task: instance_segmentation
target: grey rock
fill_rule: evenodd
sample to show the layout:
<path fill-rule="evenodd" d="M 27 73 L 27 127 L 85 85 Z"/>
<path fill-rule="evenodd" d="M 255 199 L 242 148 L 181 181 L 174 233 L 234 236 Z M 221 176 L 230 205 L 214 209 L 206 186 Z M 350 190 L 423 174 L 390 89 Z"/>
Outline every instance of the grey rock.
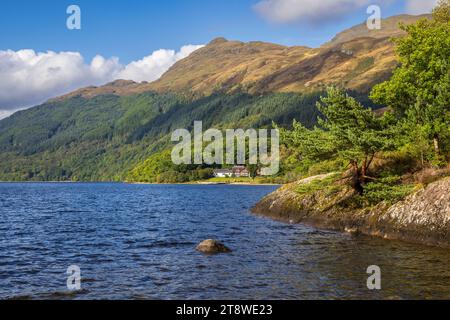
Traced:
<path fill-rule="evenodd" d="M 223 244 L 216 240 L 210 239 L 203 241 L 198 245 L 196 249 L 201 252 L 207 254 L 208 254 L 228 253 L 232 251 L 231 250 Z"/>

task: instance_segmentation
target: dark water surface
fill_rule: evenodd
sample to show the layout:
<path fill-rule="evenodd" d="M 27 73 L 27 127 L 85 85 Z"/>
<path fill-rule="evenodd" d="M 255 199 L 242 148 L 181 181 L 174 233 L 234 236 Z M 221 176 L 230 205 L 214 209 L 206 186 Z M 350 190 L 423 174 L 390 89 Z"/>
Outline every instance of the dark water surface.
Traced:
<path fill-rule="evenodd" d="M 450 250 L 420 246 L 365 237 L 354 238 L 343 234 L 318 230 L 300 225 L 289 225 L 251 215 L 248 209 L 262 197 L 276 188 L 269 186 L 168 186 L 109 184 L 0 184 L 0 298 L 67 299 L 323 299 L 339 298 L 383 299 L 450 298 Z M 206 238 L 218 238 L 234 250 L 232 254 L 205 256 L 195 251 L 195 245 Z M 82 275 L 82 291 L 76 294 L 69 294 L 66 285 L 67 277 L 66 270 L 71 265 L 79 265 Z M 369 265 L 379 265 L 382 271 L 382 291 L 369 291 L 366 285 L 367 277 L 366 270 Z"/>

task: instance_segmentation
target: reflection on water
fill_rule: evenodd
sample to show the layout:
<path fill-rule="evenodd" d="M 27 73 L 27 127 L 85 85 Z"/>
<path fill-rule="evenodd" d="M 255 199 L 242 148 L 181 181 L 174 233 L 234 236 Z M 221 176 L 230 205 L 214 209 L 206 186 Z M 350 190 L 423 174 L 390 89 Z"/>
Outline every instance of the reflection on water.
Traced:
<path fill-rule="evenodd" d="M 0 298 L 84 299 L 99 298 L 118 299 L 389 299 L 450 298 L 450 250 L 387 241 L 366 237 L 353 238 L 343 234 L 318 230 L 300 225 L 289 225 L 250 215 L 248 208 L 275 187 L 266 186 L 166 186 L 111 184 L 0 184 Z M 230 255 L 205 256 L 194 251 L 196 244 L 207 238 L 218 238 L 234 250 Z M 69 265 L 80 265 L 82 274 L 82 291 L 75 294 L 66 291 L 66 270 Z M 366 286 L 367 277 L 366 270 L 369 265 L 379 265 L 382 271 L 382 291 L 369 291 Z"/>

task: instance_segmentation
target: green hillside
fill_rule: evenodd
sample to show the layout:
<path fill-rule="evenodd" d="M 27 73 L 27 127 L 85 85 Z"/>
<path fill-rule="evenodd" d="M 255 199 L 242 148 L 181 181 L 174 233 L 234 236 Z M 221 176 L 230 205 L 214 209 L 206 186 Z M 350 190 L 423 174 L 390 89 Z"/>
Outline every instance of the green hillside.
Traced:
<path fill-rule="evenodd" d="M 149 92 L 127 96 L 105 95 L 88 98 L 77 96 L 55 101 L 15 114 L 11 117 L 0 121 L 0 181 L 120 181 L 126 179 L 132 170 L 156 152 L 166 150 L 170 145 L 169 135 L 176 129 L 181 128 L 191 129 L 195 120 L 202 120 L 205 128 L 253 128 L 270 127 L 273 121 L 279 124 L 289 126 L 295 118 L 310 128 L 315 122 L 318 114 L 315 105 L 321 93 L 314 94 L 274 93 L 263 95 L 252 95 L 245 93 L 224 94 L 218 93 L 199 99 L 189 99 L 181 95 Z M 141 180 L 135 174 L 132 179 Z"/>
<path fill-rule="evenodd" d="M 191 180 L 206 174 L 207 168 L 160 166 L 168 162 L 169 136 L 175 129 L 184 128 L 190 129 L 195 121 L 203 121 L 204 128 L 269 128 L 273 123 L 289 129 L 295 119 L 308 128 L 316 124 L 318 113 L 316 103 L 329 85 L 345 88 L 366 107 L 376 107 L 367 97 L 373 86 L 390 78 L 398 63 L 390 37 L 407 33 L 396 26 L 399 22 L 412 23 L 421 17 L 400 16 L 387 19 L 389 27 L 381 33 L 364 34 L 360 26 L 343 32 L 334 41 L 320 48 L 288 47 L 260 42 L 246 43 L 217 39 L 178 62 L 157 81 L 150 83 L 118 80 L 104 86 L 84 88 L 52 100 L 40 106 L 19 112 L 0 122 L 0 181 L 125 181 L 166 182 Z M 289 164 L 281 169 L 291 171 L 295 165 Z"/>

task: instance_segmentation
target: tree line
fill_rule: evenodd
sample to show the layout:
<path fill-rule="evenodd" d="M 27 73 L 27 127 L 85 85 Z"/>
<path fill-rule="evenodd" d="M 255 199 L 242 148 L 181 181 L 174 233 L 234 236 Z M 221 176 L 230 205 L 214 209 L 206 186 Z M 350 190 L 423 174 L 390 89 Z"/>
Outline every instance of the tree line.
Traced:
<path fill-rule="evenodd" d="M 331 87 L 316 105 L 320 113 L 317 125 L 310 129 L 295 120 L 292 129 L 282 129 L 282 139 L 290 157 L 310 165 L 334 161 L 346 168 L 348 183 L 360 195 L 371 189 L 371 183 L 389 180 L 389 175 L 375 177 L 374 163 L 384 154 L 397 155 L 401 154 L 408 158 L 409 166 L 439 168 L 448 166 L 450 158 L 450 0 L 441 0 L 433 12 L 432 19 L 424 19 L 412 25 L 400 25 L 407 35 L 394 40 L 400 64 L 389 80 L 374 87 L 370 95 L 372 102 L 386 106 L 384 110 L 376 112 L 364 106 L 341 88 Z M 390 175 L 405 173 L 406 167 Z"/>

